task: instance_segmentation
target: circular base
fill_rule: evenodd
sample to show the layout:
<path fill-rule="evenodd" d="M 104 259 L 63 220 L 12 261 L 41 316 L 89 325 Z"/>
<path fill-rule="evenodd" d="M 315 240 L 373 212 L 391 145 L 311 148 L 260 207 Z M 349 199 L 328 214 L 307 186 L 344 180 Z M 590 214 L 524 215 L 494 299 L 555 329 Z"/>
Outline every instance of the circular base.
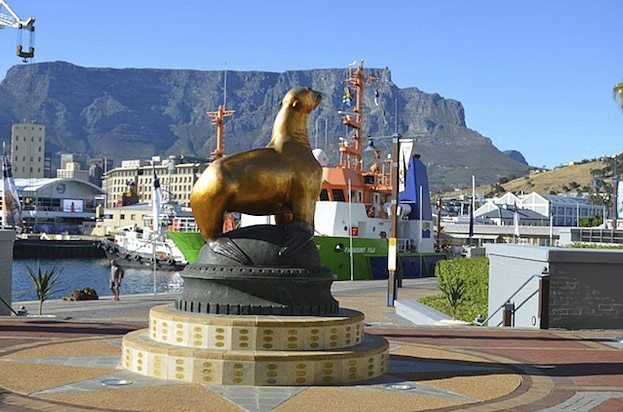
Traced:
<path fill-rule="evenodd" d="M 384 338 L 367 335 L 362 343 L 350 348 L 327 351 L 235 351 L 199 350 L 195 348 L 183 348 L 156 342 L 149 339 L 147 330 L 138 330 L 127 334 L 123 337 L 122 364 L 124 368 L 141 375 L 180 382 L 203 384 L 266 386 L 279 385 L 333 385 L 367 380 L 381 375 L 386 372 L 389 360 L 389 344 Z"/>
<path fill-rule="evenodd" d="M 162 343 L 199 349 L 226 350 L 253 350 L 276 351 L 301 350 L 332 350 L 354 346 L 362 342 L 364 338 L 364 313 L 347 309 L 340 309 L 337 314 L 328 316 L 235 316 L 189 313 L 175 310 L 171 304 L 155 306 L 150 310 L 149 335 L 151 340 Z"/>

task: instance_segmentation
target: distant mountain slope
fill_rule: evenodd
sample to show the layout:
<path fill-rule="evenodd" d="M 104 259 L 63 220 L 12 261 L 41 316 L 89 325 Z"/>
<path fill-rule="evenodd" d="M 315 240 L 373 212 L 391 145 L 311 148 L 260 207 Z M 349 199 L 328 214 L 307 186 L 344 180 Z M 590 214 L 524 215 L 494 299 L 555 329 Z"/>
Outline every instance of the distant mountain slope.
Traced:
<path fill-rule="evenodd" d="M 31 107 L 36 122 L 47 125 L 47 151 L 54 155 L 63 152 L 85 153 L 91 156 L 104 156 L 115 159 L 146 158 L 154 155 L 181 154 L 207 157 L 215 147 L 215 130 L 205 112 L 216 109 L 223 100 L 223 72 L 186 70 L 85 68 L 62 62 L 50 62 L 12 67 L 0 85 L 0 134 L 8 139 L 11 124 L 31 118 Z M 525 174 L 529 167 L 513 160 L 496 148 L 489 139 L 466 127 L 463 107 L 460 102 L 411 88 L 399 89 L 392 83 L 390 69 L 369 69 L 368 73 L 380 78 L 366 89 L 364 104 L 364 134 L 375 136 L 393 134 L 396 121 L 399 132 L 406 136 L 420 136 L 414 148 L 429 166 L 429 178 L 434 189 L 468 186 L 473 173 L 484 181 L 496 181 L 500 176 Z M 324 93 L 323 101 L 310 118 L 310 138 L 312 145 L 324 148 L 334 162 L 337 158 L 337 140 L 346 133 L 336 110 L 343 109 L 342 98 L 347 69 L 319 69 L 279 73 L 228 71 L 227 105 L 237 113 L 226 121 L 226 154 L 266 145 L 269 140 L 273 121 L 283 95 L 292 87 L 309 86 Z M 375 90 L 379 95 L 380 105 L 374 103 Z M 397 120 L 394 116 L 396 103 L 398 109 Z"/>
<path fill-rule="evenodd" d="M 512 180 L 502 185 L 506 190 L 517 193 L 522 192 L 526 193 L 537 192 L 544 194 L 549 194 L 550 192 L 563 193 L 582 191 L 587 188 L 591 190 L 593 182 L 593 175 L 591 172 L 603 169 L 607 164 L 600 161 L 596 161 L 560 167 L 552 170 L 534 174 Z"/>
<path fill-rule="evenodd" d="M 593 191 L 593 179 L 598 180 L 600 187 L 611 182 L 611 171 L 607 169 L 609 164 L 602 161 L 592 161 L 583 163 L 559 167 L 552 170 L 535 173 L 510 180 L 502 177 L 499 182 L 491 184 L 483 184 L 477 177 L 477 192 L 484 196 L 489 196 L 497 189 L 498 193 L 512 192 L 516 194 L 536 192 L 543 194 L 557 193 L 561 194 Z M 442 195 L 446 197 L 454 197 L 460 194 L 471 195 L 471 189 L 458 192 L 447 192 Z"/>
<path fill-rule="evenodd" d="M 512 159 L 518 162 L 523 164 L 528 165 L 528 163 L 522 153 L 516 150 L 505 150 L 504 153 L 506 154 Z"/>

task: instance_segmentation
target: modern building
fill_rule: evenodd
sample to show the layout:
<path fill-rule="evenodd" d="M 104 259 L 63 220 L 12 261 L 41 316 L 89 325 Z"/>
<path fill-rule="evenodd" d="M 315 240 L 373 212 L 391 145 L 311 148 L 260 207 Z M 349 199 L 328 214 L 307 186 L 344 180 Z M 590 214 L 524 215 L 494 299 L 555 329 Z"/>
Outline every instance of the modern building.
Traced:
<path fill-rule="evenodd" d="M 45 174 L 45 126 L 34 123 L 21 123 L 12 125 L 11 146 L 12 171 L 15 178 L 43 178 Z"/>
<path fill-rule="evenodd" d="M 81 180 L 90 181 L 89 176 L 89 171 L 82 168 L 81 163 L 71 161 L 63 163 L 65 168 L 57 169 L 57 177 L 60 178 L 78 179 Z"/>
<path fill-rule="evenodd" d="M 130 184 L 134 183 L 138 202 L 151 203 L 153 191 L 153 172 L 155 168 L 163 193 L 163 198 L 182 204 L 189 204 L 190 195 L 193 185 L 208 165 L 208 161 L 204 159 L 190 159 L 183 156 L 171 156 L 165 159 L 154 157 L 151 161 L 143 160 L 131 160 L 123 161 L 120 167 L 115 168 L 106 172 L 102 185 L 103 189 L 109 194 L 106 203 L 107 208 L 115 207 L 127 191 Z"/>
<path fill-rule="evenodd" d="M 526 210 L 535 212 L 546 219 L 545 225 L 549 226 L 550 215 L 552 217 L 552 226 L 564 226 L 575 227 L 579 226 L 582 218 L 586 218 L 594 216 L 601 216 L 604 212 L 603 206 L 591 204 L 588 198 L 559 195 L 544 195 L 534 192 L 529 194 L 517 196 L 511 193 L 507 193 L 501 197 L 487 200 L 482 206 L 475 210 L 474 216 L 478 217 L 495 215 L 499 209 L 508 209 L 512 210 L 516 207 L 521 210 Z M 530 220 L 538 220 L 540 216 L 534 215 Z M 499 219 L 500 223 L 495 224 L 505 224 L 505 219 Z"/>
<path fill-rule="evenodd" d="M 23 207 L 24 230 L 32 232 L 83 234 L 83 223 L 88 222 L 94 224 L 97 205 L 103 202 L 105 192 L 101 189 L 86 181 L 76 179 L 48 178 L 33 179 L 29 178 L 16 178 L 15 182 Z M 0 184 L 0 198 L 4 195 Z"/>

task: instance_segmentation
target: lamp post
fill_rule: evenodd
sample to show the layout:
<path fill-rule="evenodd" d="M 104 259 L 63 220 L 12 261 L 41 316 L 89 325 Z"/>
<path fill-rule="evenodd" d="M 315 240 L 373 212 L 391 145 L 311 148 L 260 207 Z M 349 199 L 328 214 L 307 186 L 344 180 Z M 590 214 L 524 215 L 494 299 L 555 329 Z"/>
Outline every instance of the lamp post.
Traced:
<path fill-rule="evenodd" d="M 392 152 L 391 175 L 392 189 L 390 209 L 391 210 L 390 223 L 390 235 L 388 249 L 388 298 L 387 305 L 393 308 L 397 295 L 397 279 L 396 275 L 397 261 L 397 227 L 398 195 L 398 184 L 399 186 L 398 176 L 400 135 L 396 134 L 392 139 Z"/>
<path fill-rule="evenodd" d="M 363 151 L 369 151 L 376 150 L 373 143 L 373 139 L 383 139 L 392 138 L 392 156 L 390 176 L 392 186 L 390 208 L 390 236 L 388 240 L 388 283 L 387 306 L 394 307 L 395 301 L 397 297 L 397 292 L 399 284 L 397 275 L 398 247 L 397 235 L 398 223 L 398 207 L 399 177 L 400 143 L 401 139 L 414 140 L 414 138 L 404 138 L 397 133 L 391 136 L 386 136 L 370 138 L 367 148 Z"/>

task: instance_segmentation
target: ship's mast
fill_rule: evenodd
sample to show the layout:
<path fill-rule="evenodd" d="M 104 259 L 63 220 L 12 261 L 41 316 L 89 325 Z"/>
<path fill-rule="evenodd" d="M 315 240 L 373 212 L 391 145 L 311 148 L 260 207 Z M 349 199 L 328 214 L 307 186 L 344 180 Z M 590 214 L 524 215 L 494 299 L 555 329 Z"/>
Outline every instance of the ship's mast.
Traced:
<path fill-rule="evenodd" d="M 211 118 L 211 124 L 216 125 L 217 127 L 217 144 L 216 149 L 211 154 L 214 160 L 218 159 L 224 156 L 224 118 L 235 114 L 235 110 L 227 110 L 226 105 L 227 76 L 227 72 L 225 69 L 224 76 L 224 94 L 223 105 L 219 105 L 218 110 L 205 113 Z"/>
<path fill-rule="evenodd" d="M 371 76 L 365 77 L 363 69 L 363 58 L 355 71 L 349 66 L 349 75 L 345 82 L 348 88 L 347 93 L 354 92 L 355 98 L 355 106 L 352 112 L 342 112 L 342 123 L 353 129 L 354 133 L 341 142 L 339 146 L 340 158 L 340 167 L 347 168 L 352 168 L 361 171 L 363 167 L 361 162 L 362 152 L 362 115 L 364 91 L 367 81 L 378 80 L 378 78 Z"/>

